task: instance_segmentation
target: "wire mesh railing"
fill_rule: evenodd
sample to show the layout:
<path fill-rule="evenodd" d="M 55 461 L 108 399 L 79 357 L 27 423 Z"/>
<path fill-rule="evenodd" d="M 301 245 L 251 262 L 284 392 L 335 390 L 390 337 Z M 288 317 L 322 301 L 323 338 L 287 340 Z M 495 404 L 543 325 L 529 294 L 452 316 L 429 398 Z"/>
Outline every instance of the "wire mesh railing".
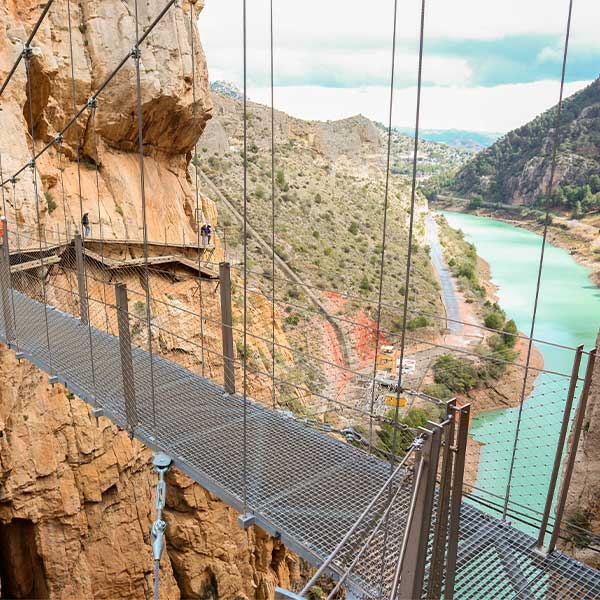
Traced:
<path fill-rule="evenodd" d="M 494 351 L 487 341 L 503 333 L 483 326 L 473 333 L 474 343 L 461 347 L 429 339 L 421 332 L 407 336 L 409 362 L 416 355 L 417 369 L 407 375 L 400 391 L 394 381 L 393 367 L 387 375 L 378 370 L 373 378 L 370 364 L 346 366 L 341 360 L 332 360 L 330 348 L 319 347 L 309 335 L 321 317 L 317 308 L 305 304 L 304 309 L 312 316 L 306 327 L 280 327 L 275 340 L 263 322 L 250 316 L 247 334 L 252 355 L 247 362 L 252 397 L 277 410 L 289 411 L 308 427 L 322 429 L 384 458 L 388 455 L 395 425 L 392 410 L 398 400 L 406 404 L 400 414 L 400 438 L 404 447 L 413 437 L 403 419 L 422 410 L 427 418 L 439 417 L 443 398 L 436 397 L 442 386 L 473 403 L 475 416 L 470 435 L 465 468 L 465 488 L 468 500 L 493 514 L 501 515 L 504 510 L 525 532 L 536 533 L 546 512 L 549 530 L 557 525 L 544 506 L 553 474 L 558 433 L 570 387 L 574 384 L 577 395 L 581 392 L 583 372 L 570 374 L 545 370 L 543 365 L 532 364 L 521 419 L 521 434 L 516 441 L 515 422 L 508 420 L 498 426 L 488 408 L 501 406 L 514 417 L 520 403 L 518 385 L 525 367 L 517 355 L 519 345 L 527 342 L 518 334 L 507 334 L 515 339 L 515 358 L 507 361 L 505 353 Z M 91 327 L 114 337 L 119 333 L 115 283 L 126 283 L 129 299 L 128 317 L 132 346 L 147 351 L 150 338 L 157 356 L 177 362 L 196 375 L 207 377 L 220 385 L 225 385 L 224 364 L 229 360 L 240 387 L 243 346 L 239 311 L 241 287 L 234 268 L 230 276 L 232 357 L 222 352 L 223 324 L 220 288 L 222 281 L 202 278 L 190 273 L 175 277 L 172 271 L 152 267 L 150 283 L 151 314 L 150 335 L 145 314 L 146 290 L 141 266 L 123 266 L 111 272 L 102 265 L 86 258 L 85 291 Z M 42 303 L 44 279 L 48 304 L 76 316 L 82 312 L 75 247 L 68 247 L 57 264 L 47 266 L 45 275 L 40 269 L 13 273 L 11 290 L 17 290 Z M 492 391 L 476 387 L 460 391 L 457 385 L 469 386 L 469 378 L 483 377 L 477 370 L 491 370 Z M 338 315 L 341 323 L 374 333 L 373 323 L 355 320 L 351 315 Z M 155 420 L 156 407 L 144 400 L 140 425 Z M 20 332 L 26 338 L 45 325 L 38 319 L 27 323 Z M 54 337 L 60 341 L 60 332 L 49 326 L 50 349 L 43 355 L 50 359 Z M 577 354 L 577 349 L 552 347 L 568 360 Z M 576 535 L 563 523 L 558 523 L 561 538 Z M 269 303 L 256 285 L 256 306 Z M 279 318 L 284 320 L 286 301 L 277 302 Z M 511 452 L 516 452 L 513 472 L 508 489 Z M 397 341 L 392 332 L 383 332 L 392 347 Z M 571 423 L 577 404 L 576 397 L 566 422 Z M 299 308 L 302 297 L 288 303 Z M 275 349 L 275 372 L 270 364 Z M 466 360 L 473 368 L 465 374 Z M 588 353 L 580 352 L 585 362 Z M 537 456 L 532 467 L 531 455 Z M 369 432 L 369 421 L 375 425 Z M 594 540 L 593 533 L 585 539 Z"/>

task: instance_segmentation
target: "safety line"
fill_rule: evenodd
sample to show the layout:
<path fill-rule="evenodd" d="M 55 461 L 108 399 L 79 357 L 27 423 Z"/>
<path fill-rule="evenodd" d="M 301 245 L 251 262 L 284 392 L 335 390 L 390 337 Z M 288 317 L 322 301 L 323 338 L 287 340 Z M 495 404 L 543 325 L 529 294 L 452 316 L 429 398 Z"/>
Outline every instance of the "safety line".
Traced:
<path fill-rule="evenodd" d="M 509 501 L 512 479 L 516 457 L 516 453 L 519 439 L 523 408 L 529 372 L 529 367 L 533 344 L 532 340 L 535 328 L 545 253 L 550 213 L 549 202 L 546 209 L 546 215 L 543 232 L 534 303 L 527 355 L 525 370 L 522 387 L 510 465 L 502 518 L 505 520 Z M 554 130 L 550 177 L 547 188 L 547 198 L 551 197 L 553 189 L 560 132 L 562 108 L 571 23 L 573 0 L 569 0 L 569 5 L 564 46 L 559 97 Z"/>

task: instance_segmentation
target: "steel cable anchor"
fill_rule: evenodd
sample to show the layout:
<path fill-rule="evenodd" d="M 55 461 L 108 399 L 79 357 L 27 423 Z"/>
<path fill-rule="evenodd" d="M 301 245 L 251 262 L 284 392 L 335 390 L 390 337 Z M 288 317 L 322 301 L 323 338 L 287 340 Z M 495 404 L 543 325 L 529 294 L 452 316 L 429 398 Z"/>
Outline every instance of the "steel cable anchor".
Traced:
<path fill-rule="evenodd" d="M 156 514 L 156 518 L 151 527 L 152 547 L 153 558 L 155 565 L 155 597 L 158 597 L 159 573 L 159 566 L 164 547 L 164 536 L 167 524 L 162 518 L 166 500 L 166 490 L 165 475 L 170 468 L 173 460 L 165 454 L 161 453 L 156 453 L 153 457 L 153 462 L 154 468 L 159 477 L 156 487 L 155 498 Z"/>

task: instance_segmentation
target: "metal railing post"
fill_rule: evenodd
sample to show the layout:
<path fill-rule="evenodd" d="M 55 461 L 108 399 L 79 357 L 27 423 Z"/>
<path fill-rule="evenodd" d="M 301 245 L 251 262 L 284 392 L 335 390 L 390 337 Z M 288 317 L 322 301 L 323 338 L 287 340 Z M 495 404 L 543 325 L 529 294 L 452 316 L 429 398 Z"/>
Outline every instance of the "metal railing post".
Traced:
<path fill-rule="evenodd" d="M 222 341 L 224 373 L 224 388 L 226 393 L 235 394 L 235 368 L 232 321 L 231 281 L 230 268 L 230 264 L 222 261 L 219 265 L 220 289 L 222 332 Z"/>
<path fill-rule="evenodd" d="M 557 482 L 561 467 L 564 447 L 565 442 L 570 421 L 572 407 L 577 385 L 583 349 L 583 344 L 576 349 L 568 393 L 564 409 L 562 423 L 556 450 L 553 468 L 550 479 L 544 511 L 536 545 L 536 550 L 541 551 L 543 547 L 550 514 L 552 507 Z"/>
<path fill-rule="evenodd" d="M 128 301 L 127 286 L 123 283 L 119 283 L 115 285 L 115 293 L 117 309 L 117 318 L 121 364 L 123 383 L 125 409 L 128 429 L 132 433 L 138 422 L 135 395 L 135 389 L 129 321 Z"/>
<path fill-rule="evenodd" d="M 427 600 L 436 600 L 440 598 L 442 585 L 445 554 L 447 537 L 452 478 L 452 469 L 455 453 L 451 450 L 454 444 L 455 424 L 454 411 L 457 400 L 453 399 L 447 402 L 447 422 L 444 427 L 444 434 L 441 471 L 435 528 L 432 546 L 432 553 L 430 565 Z"/>
<path fill-rule="evenodd" d="M 444 600 L 453 600 L 458 546 L 460 530 L 460 512 L 461 508 L 464 474 L 470 415 L 470 405 L 468 404 L 456 409 L 458 416 L 458 430 L 454 449 L 455 455 L 452 482 L 452 494 L 450 512 L 450 527 L 448 539 L 446 566 L 446 575 L 444 589 Z"/>
<path fill-rule="evenodd" d="M 0 221 L 2 228 L 2 247 L 0 267 L 0 284 L 2 307 L 4 320 L 6 340 L 9 345 L 15 340 L 15 328 L 10 298 L 11 279 L 10 260 L 10 254 L 8 234 L 8 226 L 6 218 L 3 216 Z"/>
<path fill-rule="evenodd" d="M 555 512 L 555 521 L 548 547 L 548 553 L 552 553 L 555 548 L 560 530 L 574 466 L 580 437 L 586 411 L 588 398 L 594 369 L 597 350 L 595 347 L 589 354 L 584 383 L 573 424 L 571 443 L 564 473 L 564 477 L 561 486 Z"/>
<path fill-rule="evenodd" d="M 435 426 L 432 431 L 426 431 L 427 436 L 420 453 L 420 461 L 414 466 L 418 474 L 415 480 L 415 487 L 411 501 L 411 516 L 408 520 L 400 558 L 397 566 L 390 598 L 394 600 L 398 598 L 420 598 L 422 593 L 425 570 L 425 563 L 427 552 L 427 546 L 431 524 L 437 468 L 441 441 L 441 427 Z"/>
<path fill-rule="evenodd" d="M 82 238 L 80 233 L 76 233 L 74 240 L 75 251 L 76 255 L 76 263 L 78 287 L 80 311 L 80 320 L 83 325 L 87 325 L 89 321 L 89 315 L 85 275 L 85 269 Z"/>

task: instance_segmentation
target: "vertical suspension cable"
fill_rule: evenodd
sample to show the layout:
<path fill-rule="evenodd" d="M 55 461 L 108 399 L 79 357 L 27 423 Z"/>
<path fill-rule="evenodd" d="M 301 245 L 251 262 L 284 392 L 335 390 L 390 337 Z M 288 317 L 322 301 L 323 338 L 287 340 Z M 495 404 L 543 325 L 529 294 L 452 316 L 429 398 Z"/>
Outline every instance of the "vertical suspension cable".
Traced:
<path fill-rule="evenodd" d="M 424 35 L 425 13 L 425 0 L 422 0 L 421 5 L 418 69 L 414 141 L 412 173 L 410 208 L 408 240 L 403 313 L 403 319 L 401 337 L 400 360 L 394 416 L 394 425 L 390 468 L 393 468 L 396 456 L 398 431 L 399 401 L 402 383 L 403 363 L 405 352 L 409 295 L 410 283 L 410 275 L 412 263 L 412 248 L 414 229 L 414 217 L 419 139 L 420 110 L 421 100 Z"/>
<path fill-rule="evenodd" d="M 272 405 L 275 410 L 276 406 L 275 380 L 276 374 L 275 335 L 275 301 L 276 285 L 275 278 L 276 274 L 275 269 L 275 246 L 276 242 L 275 229 L 276 225 L 275 204 L 275 122 L 274 95 L 274 30 L 273 7 L 273 0 L 270 0 L 270 82 L 271 104 L 270 110 L 271 122 L 271 251 L 271 302 L 272 366 L 272 381 L 271 385 L 272 397 Z"/>
<path fill-rule="evenodd" d="M 61 187 L 61 193 L 62 199 L 63 211 L 65 230 L 65 238 L 68 243 L 68 233 L 67 210 L 66 195 L 65 191 L 64 180 L 63 167 L 62 163 L 63 153 L 62 146 L 63 148 L 63 142 L 62 137 L 58 142 L 58 168 Z"/>
<path fill-rule="evenodd" d="M 395 60 L 397 22 L 397 10 L 398 0 L 394 0 L 393 21 L 392 50 L 388 123 L 387 139 L 386 170 L 384 198 L 383 224 L 382 241 L 382 248 L 380 264 L 378 297 L 376 327 L 375 333 L 376 337 L 372 382 L 372 390 L 369 411 L 369 443 L 368 450 L 371 451 L 373 444 L 373 415 L 375 396 L 377 368 L 377 363 L 380 344 L 380 333 L 382 313 L 382 305 L 386 242 L 387 238 L 387 224 L 389 197 L 392 129 L 392 124 L 394 89 Z"/>
<path fill-rule="evenodd" d="M 247 223 L 248 219 L 247 210 L 247 1 L 243 0 L 243 150 L 244 154 L 243 163 L 243 349 L 244 353 L 243 358 L 243 464 L 242 468 L 243 482 L 243 505 L 244 513 L 247 513 L 248 504 L 247 493 L 247 377 L 247 259 Z"/>
<path fill-rule="evenodd" d="M 397 447 L 399 423 L 399 402 L 402 380 L 403 361 L 406 339 L 406 325 L 410 279 L 410 270 L 412 258 L 412 242 L 414 223 L 414 208 L 416 192 L 416 180 L 418 149 L 422 71 L 424 36 L 425 8 L 425 0 L 421 0 L 419 44 L 417 91 L 413 159 L 409 228 L 405 285 L 405 294 L 403 310 L 403 316 L 399 370 L 393 424 L 392 448 L 390 454 L 390 474 L 394 471 Z M 380 585 L 379 594 L 383 595 L 383 586 L 389 536 L 389 512 L 385 522 L 380 564 Z"/>
<path fill-rule="evenodd" d="M 2 190 L 2 200 L 3 214 L 6 218 L 7 216 L 4 185 L 1 186 Z M 2 153 L 0 150 L 0 181 L 4 182 L 3 172 L 2 159 Z"/>
<path fill-rule="evenodd" d="M 195 218 L 197 230 L 197 252 L 198 274 L 198 285 L 200 310 L 201 362 L 201 375 L 205 375 L 204 329 L 202 280 L 201 235 L 199 219 L 200 211 L 199 192 L 198 161 L 197 144 L 198 140 L 195 140 L 194 147 L 194 157 L 193 161 L 195 176 L 195 199 L 196 203 Z M 190 0 L 190 27 L 191 49 L 192 83 L 193 119 L 195 125 L 198 126 L 198 121 L 196 97 L 196 80 L 194 32 L 193 11 L 193 7 L 195 0 Z M 217 235 L 215 230 L 214 235 Z"/>
<path fill-rule="evenodd" d="M 82 240 L 83 258 L 82 256 L 84 288 L 83 292 L 85 296 L 87 315 L 86 315 L 88 334 L 91 373 L 92 379 L 92 387 L 95 406 L 97 395 L 94 354 L 93 349 L 93 342 L 90 312 L 90 298 L 88 292 L 88 287 L 87 264 L 85 258 L 85 244 L 86 236 L 82 230 Z M 77 113 L 75 73 L 72 28 L 71 5 L 71 0 L 67 0 L 68 31 L 69 37 L 72 102 L 74 117 Z M 79 133 L 77 127 L 77 122 L 74 128 L 76 144 L 77 168 L 79 202 L 80 222 L 83 225 L 83 205 L 81 171 L 81 147 Z"/>
<path fill-rule="evenodd" d="M 573 0 L 569 0 L 562 64 L 559 96 L 552 140 L 552 150 L 550 176 L 546 190 L 547 202 L 538 270 L 534 302 L 524 375 L 521 393 L 510 466 L 503 509 L 502 518 L 506 518 L 510 496 L 511 485 L 513 476 L 522 418 L 523 407 L 524 403 L 531 358 L 541 283 L 547 238 L 548 227 L 550 218 L 550 201 L 553 191 L 558 148 L 560 143 L 560 132 L 566 70 L 572 16 Z"/>
<path fill-rule="evenodd" d="M 96 155 L 95 162 L 96 198 L 99 226 L 101 259 L 103 271 L 102 276 L 103 298 L 103 303 L 105 316 L 106 332 L 110 334 L 107 297 L 106 293 L 105 268 L 105 244 L 103 232 L 103 227 L 100 202 L 99 164 L 99 155 L 96 120 L 97 112 L 97 101 L 94 97 L 93 99 L 88 100 L 88 105 L 91 105 L 92 133 L 92 141 Z"/>
<path fill-rule="evenodd" d="M 150 360 L 151 400 L 153 424 L 156 428 L 156 411 L 155 396 L 153 354 L 152 343 L 150 292 L 150 286 L 148 256 L 148 242 L 145 185 L 144 149 L 143 148 L 143 123 L 141 78 L 140 63 L 141 55 L 139 45 L 139 25 L 138 0 L 135 0 L 135 25 L 136 43 L 131 55 L 134 59 L 136 71 L 137 116 L 141 196 L 143 228 L 143 247 L 145 282 L 146 312 L 146 317 L 148 332 L 148 348 Z"/>
<path fill-rule="evenodd" d="M 43 254 L 42 237 L 42 230 L 39 205 L 39 194 L 37 177 L 35 137 L 35 132 L 33 112 L 33 102 L 30 60 L 31 62 L 32 51 L 30 47 L 25 46 L 23 50 L 24 54 L 29 110 L 32 156 L 30 164 L 32 172 L 35 200 L 36 215 L 38 230 L 39 251 L 41 270 L 41 283 L 44 308 L 44 314 L 50 376 L 54 375 L 49 327 L 47 295 L 45 276 L 45 263 Z"/>
<path fill-rule="evenodd" d="M 11 308 L 14 325 L 15 345 L 17 352 L 19 351 L 18 332 L 15 306 L 14 299 L 14 289 L 12 283 L 12 276 L 10 270 L 10 252 L 7 253 L 9 263 L 8 267 L 9 277 L 9 284 Z M 8 222 L 8 217 L 6 207 L 6 202 L 4 185 L 2 185 L 2 199 L 3 215 L 6 219 L 5 223 L 7 228 L 8 228 L 7 237 L 10 247 L 10 240 L 9 238 L 10 230 Z M 0 181 L 4 182 L 2 160 L 2 154 L 0 150 Z"/>

